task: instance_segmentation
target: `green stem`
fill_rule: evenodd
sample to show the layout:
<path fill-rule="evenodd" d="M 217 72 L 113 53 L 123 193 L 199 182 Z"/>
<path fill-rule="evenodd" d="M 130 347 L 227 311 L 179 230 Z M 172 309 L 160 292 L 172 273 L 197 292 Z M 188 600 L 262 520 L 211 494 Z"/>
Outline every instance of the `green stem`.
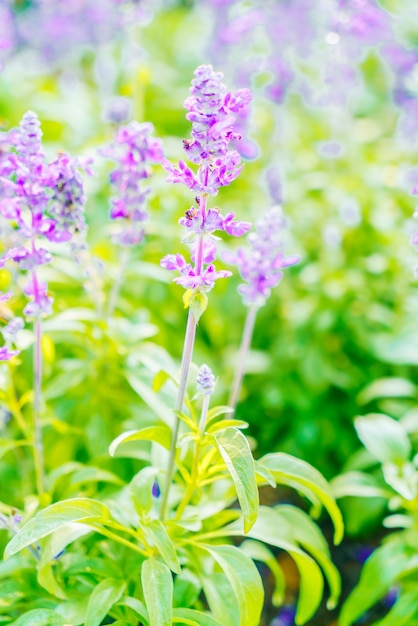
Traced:
<path fill-rule="evenodd" d="M 176 513 L 176 520 L 180 519 L 185 509 L 193 495 L 198 484 L 199 472 L 199 459 L 202 442 L 204 435 L 204 431 L 206 423 L 206 419 L 209 407 L 210 399 L 210 395 L 204 395 L 198 431 L 198 438 L 195 443 L 195 447 L 192 467 L 190 481 L 187 486 L 185 493 Z"/>
<path fill-rule="evenodd" d="M 228 404 L 235 411 L 236 406 L 241 388 L 242 382 L 244 375 L 246 362 L 246 358 L 248 353 L 252 338 L 257 311 L 257 307 L 251 306 L 248 310 L 243 332 L 239 353 L 237 366 L 235 370 L 235 375 L 232 386 Z M 232 417 L 234 415 L 229 414 L 228 417 Z"/>
<path fill-rule="evenodd" d="M 175 407 L 175 411 L 182 412 L 187 385 L 190 366 L 192 358 L 197 325 L 196 319 L 191 309 L 189 309 L 182 359 L 179 385 Z M 163 491 L 160 512 L 160 519 L 164 521 L 166 514 L 170 489 L 172 480 L 174 474 L 175 456 L 180 422 L 179 418 L 175 416 L 170 448 L 165 485 Z M 196 250 L 194 271 L 197 276 L 201 275 L 203 267 L 203 235 L 199 235 Z M 200 196 L 200 208 L 203 215 L 205 215 L 207 203 L 207 196 Z"/>
<path fill-rule="evenodd" d="M 100 526 L 96 526 L 92 524 L 89 525 L 99 533 L 139 553 L 143 556 L 150 556 L 147 552 L 135 544 L 114 533 L 106 528 Z"/>
<path fill-rule="evenodd" d="M 34 351 L 34 393 L 33 416 L 33 448 L 36 483 L 39 498 L 44 494 L 44 460 L 42 436 L 41 421 L 41 396 L 42 374 L 41 328 L 41 322 L 38 315 L 34 323 L 35 340 Z"/>
<path fill-rule="evenodd" d="M 197 323 L 193 312 L 189 309 L 182 359 L 180 379 L 175 408 L 176 411 L 182 411 L 184 400 L 186 390 L 189 371 L 192 357 Z M 180 421 L 176 415 L 173 428 L 168 462 L 165 487 L 163 492 L 160 513 L 160 519 L 163 520 L 165 519 L 170 487 L 174 471 L 175 457 Z"/>

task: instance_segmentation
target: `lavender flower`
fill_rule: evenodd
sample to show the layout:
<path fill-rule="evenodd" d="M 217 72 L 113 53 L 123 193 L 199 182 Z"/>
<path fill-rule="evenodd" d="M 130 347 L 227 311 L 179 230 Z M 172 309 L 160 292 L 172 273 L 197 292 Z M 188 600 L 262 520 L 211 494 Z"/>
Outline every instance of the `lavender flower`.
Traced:
<path fill-rule="evenodd" d="M 198 392 L 204 396 L 213 394 L 215 385 L 215 378 L 213 374 L 211 369 L 204 363 L 199 369 L 198 374 L 196 380 Z"/>
<path fill-rule="evenodd" d="M 192 246 L 192 264 L 188 263 L 181 254 L 164 256 L 160 264 L 168 270 L 177 270 L 181 275 L 173 280 L 188 290 L 185 295 L 184 302 L 187 307 L 194 298 L 191 296 L 211 291 L 217 279 L 228 277 L 231 273 L 225 270 L 217 271 L 213 263 L 216 257 L 215 231 L 223 231 L 233 236 L 241 236 L 249 230 L 250 224 L 246 222 L 235 221 L 233 212 L 222 216 L 218 208 L 207 208 L 207 196 L 217 194 L 219 187 L 227 185 L 234 180 L 242 169 L 238 152 L 228 149 L 229 142 L 240 138 L 233 130 L 234 115 L 247 106 L 251 99 L 251 93 L 246 89 L 242 89 L 233 94 L 227 91 L 225 86 L 221 82 L 222 74 L 213 71 L 212 66 L 201 66 L 196 69 L 190 90 L 192 94 L 184 103 L 189 112 L 186 117 L 192 124 L 192 140 L 184 140 L 184 147 L 189 159 L 199 166 L 196 174 L 181 160 L 177 169 L 166 159 L 161 163 L 169 173 L 168 182 L 180 182 L 198 193 L 196 199 L 197 207 L 192 206 L 179 221 L 188 231 L 183 241 Z M 205 303 L 205 298 L 197 297 L 198 305 L 195 311 L 196 315 L 201 314 L 202 302 Z"/>
<path fill-rule="evenodd" d="M 162 161 L 163 166 L 169 173 L 168 182 L 182 183 L 197 193 L 203 194 L 216 195 L 220 187 L 228 185 L 238 176 L 242 168 L 238 152 L 228 149 L 228 145 L 231 140 L 240 138 L 233 130 L 234 114 L 247 107 L 252 97 L 249 89 L 241 89 L 232 95 L 221 82 L 223 77 L 222 73 L 214 72 L 211 65 L 202 65 L 196 69 L 190 90 L 192 95 L 186 99 L 184 106 L 190 112 L 185 116 L 192 124 L 192 139 L 183 141 L 185 151 L 189 159 L 200 167 L 196 174 L 181 160 L 177 168 L 167 160 Z"/>
<path fill-rule="evenodd" d="M 25 289 L 25 293 L 33 298 L 33 302 L 25 308 L 26 315 L 38 315 L 50 313 L 52 301 L 47 294 L 47 286 L 38 280 L 35 270 L 39 266 L 50 262 L 52 258 L 50 252 L 38 242 L 43 239 L 53 242 L 64 242 L 70 240 L 75 232 L 85 229 L 83 208 L 84 196 L 81 177 L 77 169 L 81 164 L 62 153 L 51 165 L 46 162 L 42 146 L 42 134 L 39 121 L 35 113 L 29 111 L 24 116 L 18 130 L 11 131 L 8 135 L 8 139 L 15 151 L 4 154 L 0 162 L 0 183 L 4 197 L 0 202 L 0 215 L 18 225 L 14 234 L 17 245 L 9 249 L 0 260 L 0 267 L 3 267 L 8 259 L 12 259 L 19 264 L 20 268 L 31 272 L 31 278 Z"/>
<path fill-rule="evenodd" d="M 18 354 L 19 354 L 19 351 L 15 350 L 10 350 L 5 346 L 1 347 L 0 348 L 0 361 L 7 361 Z"/>
<path fill-rule="evenodd" d="M 298 256 L 285 257 L 282 250 L 283 246 L 281 236 L 286 224 L 280 207 L 273 207 L 257 222 L 255 232 L 250 233 L 248 240 L 249 247 L 247 249 L 239 248 L 236 252 L 224 256 L 227 262 L 237 265 L 245 284 L 240 285 L 239 290 L 246 305 L 258 307 L 262 306 L 271 293 L 271 289 L 279 283 L 283 275 L 282 269 L 295 264 L 300 260 Z"/>
<path fill-rule="evenodd" d="M 143 224 L 147 217 L 145 206 L 149 190 L 142 187 L 142 181 L 150 177 L 151 173 L 149 163 L 159 163 L 163 158 L 163 154 L 161 141 L 150 136 L 153 130 L 152 124 L 133 121 L 128 125 L 120 128 L 113 143 L 101 151 L 103 155 L 118 162 L 118 167 L 110 173 L 110 179 L 117 191 L 117 195 L 113 199 L 113 204 L 110 215 L 112 220 L 123 220 L 123 229 L 115 236 L 115 241 L 123 245 L 131 246 L 137 244 L 143 239 L 144 233 Z"/>

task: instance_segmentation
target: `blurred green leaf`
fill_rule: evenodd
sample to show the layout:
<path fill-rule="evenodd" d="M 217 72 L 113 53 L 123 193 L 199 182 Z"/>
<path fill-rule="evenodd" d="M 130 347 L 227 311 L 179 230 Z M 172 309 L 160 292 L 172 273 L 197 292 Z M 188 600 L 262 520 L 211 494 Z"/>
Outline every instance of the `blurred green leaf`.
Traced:
<path fill-rule="evenodd" d="M 108 578 L 101 581 L 94 589 L 89 599 L 84 626 L 100 626 L 103 620 L 111 609 L 119 600 L 125 591 L 126 585 L 124 581 Z"/>
<path fill-rule="evenodd" d="M 171 573 L 167 566 L 160 561 L 154 558 L 149 558 L 143 562 L 141 572 L 141 578 L 144 596 L 149 618 L 149 626 L 171 626 L 172 622 L 172 609 L 173 581 Z"/>

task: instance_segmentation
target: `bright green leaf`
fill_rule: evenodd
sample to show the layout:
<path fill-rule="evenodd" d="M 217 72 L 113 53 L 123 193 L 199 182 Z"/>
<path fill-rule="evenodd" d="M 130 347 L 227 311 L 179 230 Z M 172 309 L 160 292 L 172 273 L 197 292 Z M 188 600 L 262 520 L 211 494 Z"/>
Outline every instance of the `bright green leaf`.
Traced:
<path fill-rule="evenodd" d="M 261 458 L 258 462 L 259 465 L 270 473 L 278 484 L 284 484 L 294 488 L 301 492 L 316 505 L 319 500 L 327 510 L 334 524 L 334 542 L 339 543 L 343 537 L 344 527 L 341 513 L 335 502 L 330 486 L 320 472 L 304 461 L 285 453 L 271 453 Z"/>
<path fill-rule="evenodd" d="M 255 471 L 255 466 L 250 447 L 246 438 L 238 429 L 229 428 L 214 437 L 216 444 L 232 478 L 236 489 L 239 502 L 243 513 L 244 523 L 244 532 L 247 533 L 255 522 L 257 518 L 259 499 Z"/>
<path fill-rule="evenodd" d="M 236 547 L 223 545 L 217 546 L 199 544 L 199 547 L 208 551 L 224 572 L 232 587 L 238 604 L 240 619 L 239 624 L 242 626 L 259 626 L 261 612 L 263 604 L 264 594 L 263 586 L 259 573 L 252 560 Z"/>
<path fill-rule="evenodd" d="M 149 616 L 149 626 L 171 626 L 172 622 L 172 611 L 173 581 L 171 573 L 167 566 L 160 561 L 154 558 L 149 558 L 143 562 L 141 572 L 141 578 L 145 601 Z"/>
<path fill-rule="evenodd" d="M 254 560 L 264 563 L 270 570 L 273 575 L 275 582 L 275 587 L 272 596 L 272 602 L 274 606 L 279 606 L 284 602 L 286 582 L 284 575 L 277 559 L 264 543 L 254 540 L 247 539 L 239 546 L 242 551 Z"/>
<path fill-rule="evenodd" d="M 181 570 L 176 551 L 174 546 L 163 524 L 160 520 L 155 519 L 150 521 L 146 524 L 141 525 L 151 546 L 155 546 L 158 550 L 163 559 L 170 569 L 180 575 Z"/>
<path fill-rule="evenodd" d="M 127 584 L 123 581 L 110 578 L 101 581 L 94 589 L 89 599 L 84 626 L 100 626 L 101 622 L 107 615 L 115 603 L 117 603 L 123 594 Z"/>
<path fill-rule="evenodd" d="M 170 449 L 171 435 L 171 429 L 164 425 L 152 426 L 137 430 L 128 431 L 119 435 L 109 446 L 109 454 L 114 457 L 118 447 L 124 443 L 143 440 L 152 441 L 161 445 L 168 450 Z"/>
<path fill-rule="evenodd" d="M 85 498 L 76 498 L 64 501 L 53 504 L 37 513 L 34 517 L 21 527 L 20 531 L 15 535 L 6 547 L 4 557 L 7 558 L 50 534 L 65 524 L 72 522 L 87 522 L 105 523 L 109 520 L 110 516 L 108 509 L 101 503 L 97 501 Z"/>
<path fill-rule="evenodd" d="M 355 425 L 359 437 L 371 454 L 382 463 L 401 463 L 408 460 L 411 453 L 411 445 L 404 427 L 397 421 L 383 414 L 371 414 L 356 418 Z"/>

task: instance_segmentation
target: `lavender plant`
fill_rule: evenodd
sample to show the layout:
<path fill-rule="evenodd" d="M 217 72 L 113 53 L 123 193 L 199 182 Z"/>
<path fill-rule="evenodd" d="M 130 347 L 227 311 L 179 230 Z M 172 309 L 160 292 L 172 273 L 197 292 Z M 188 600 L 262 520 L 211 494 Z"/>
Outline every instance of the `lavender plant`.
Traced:
<path fill-rule="evenodd" d="M 168 373 L 159 372 L 153 390 L 176 384 L 177 392 L 173 414 L 168 408 L 154 424 L 120 434 L 109 447 L 111 456 L 130 456 L 133 445 L 145 461 L 127 485 L 123 484 L 95 500 L 86 493 L 58 501 L 34 513 L 32 509 L 22 512 L 2 506 L 2 523 L 13 535 L 4 555 L 15 559 L 24 548 L 29 548 L 28 558 L 35 558 L 38 584 L 51 600 L 27 612 L 27 619 L 51 619 L 60 626 L 66 622 L 98 626 L 107 615 L 127 625 L 164 626 L 174 623 L 208 626 L 258 626 L 263 603 L 263 584 L 253 560 L 270 564 L 276 580 L 275 600 L 280 603 L 284 597 L 284 579 L 267 544 L 289 551 L 302 577 L 296 620 L 302 624 L 315 612 L 323 594 L 323 574 L 330 588 L 329 606 L 334 605 L 339 595 L 339 576 L 329 557 L 329 548 L 309 514 L 285 504 L 270 508 L 259 505 L 258 486 L 284 484 L 295 488 L 309 499 L 317 510 L 324 505 L 335 524 L 335 540 L 340 541 L 342 532 L 341 517 L 325 480 L 313 467 L 286 454 L 271 454 L 255 461 L 242 430 L 247 424 L 229 417 L 231 407 L 210 405 L 215 392 L 215 377 L 207 364 L 200 367 L 195 381 L 197 394 L 189 395 L 189 376 L 197 323 L 207 305 L 207 295 L 219 278 L 226 278 L 231 272 L 214 268 L 217 230 L 237 237 L 248 231 L 250 225 L 209 206 L 209 197 L 234 180 L 241 170 L 239 155 L 227 147 L 230 140 L 235 139 L 233 114 L 249 103 L 250 95 L 246 89 L 230 94 L 221 82 L 222 75 L 203 65 L 196 70 L 190 97 L 186 100 L 187 116 L 193 125 L 192 139 L 185 142 L 186 152 L 198 167 L 196 173 L 182 161 L 177 168 L 163 159 L 171 181 L 184 183 L 197 194 L 196 207 L 187 210 L 180 222 L 187 231 L 185 241 L 191 246 L 191 262 L 178 253 L 165 256 L 161 265 L 180 274 L 175 280 L 186 290 L 182 301 L 189 310 L 179 382 Z M 268 260 L 270 276 L 263 280 L 255 258 L 247 262 L 253 291 L 248 285 L 244 292 L 258 304 L 280 278 L 276 271 L 297 259 L 285 260 L 276 249 Z M 74 585 L 70 580 L 75 558 L 81 566 L 94 558 L 102 574 L 88 574 L 88 586 L 82 578 Z M 117 210 L 128 222 L 138 205 L 122 204 L 116 199 Z M 42 212 L 41 216 L 54 232 L 67 233 L 61 214 L 59 226 Z M 62 468 L 56 476 L 48 476 L 51 493 L 55 491 Z M 118 478 L 101 471 L 98 478 L 118 484 Z M 234 545 L 233 538 L 247 537 L 241 546 Z M 257 241 L 267 237 L 259 224 Z M 118 174 L 117 181 L 132 179 Z M 99 536 L 106 538 L 106 549 Z M 239 508 L 232 506 L 238 498 Z"/>
<path fill-rule="evenodd" d="M 238 363 L 228 403 L 234 409 L 238 399 L 245 368 L 246 357 L 250 346 L 255 322 L 258 309 L 263 306 L 271 293 L 271 289 L 279 284 L 283 276 L 282 269 L 295 264 L 300 260 L 298 256 L 285 257 L 283 251 L 282 232 L 286 224 L 280 207 L 272 207 L 257 223 L 256 230 L 248 236 L 248 249 L 240 248 L 234 253 L 226 254 L 226 260 L 238 266 L 241 275 L 245 282 L 238 288 L 244 303 L 248 308 L 238 359 Z"/>
<path fill-rule="evenodd" d="M 39 267 L 52 261 L 52 256 L 44 242 L 59 243 L 69 241 L 76 231 L 80 233 L 85 227 L 83 208 L 84 198 L 81 178 L 77 170 L 77 163 L 63 153 L 52 163 L 47 164 L 41 143 L 42 134 L 39 121 L 35 113 L 29 111 L 24 115 L 18 131 L 12 131 L 8 139 L 14 150 L 4 155 L 0 163 L 0 181 L 2 196 L 0 203 L 0 215 L 16 225 L 12 236 L 15 244 L 0 258 L 0 267 L 4 267 L 8 260 L 14 260 L 26 275 L 25 294 L 32 300 L 24 307 L 23 314 L 33 321 L 34 333 L 34 389 L 32 430 L 34 459 L 38 497 L 43 498 L 45 486 L 41 417 L 42 358 L 41 341 L 42 334 L 41 323 L 42 317 L 51 314 L 52 299 L 48 294 L 47 284 L 40 279 Z M 4 347 L 2 351 L 3 360 L 11 358 L 16 353 Z M 2 332 L 11 335 L 10 325 Z M 27 434 L 26 428 L 22 431 Z"/>

